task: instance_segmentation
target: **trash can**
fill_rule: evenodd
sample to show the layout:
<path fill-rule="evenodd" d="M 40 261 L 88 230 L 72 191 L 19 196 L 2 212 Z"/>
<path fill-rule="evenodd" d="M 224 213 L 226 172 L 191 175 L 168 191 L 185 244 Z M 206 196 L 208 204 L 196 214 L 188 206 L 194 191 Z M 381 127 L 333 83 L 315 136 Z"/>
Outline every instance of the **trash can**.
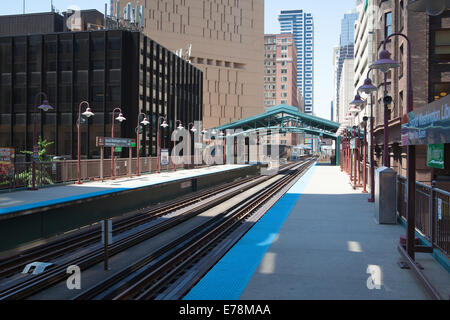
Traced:
<path fill-rule="evenodd" d="M 397 216 L 396 212 L 397 210 L 396 206 L 397 196 L 396 184 L 397 180 L 397 173 L 392 169 L 384 166 L 376 169 L 375 180 L 375 218 L 378 224 L 397 224 Z"/>

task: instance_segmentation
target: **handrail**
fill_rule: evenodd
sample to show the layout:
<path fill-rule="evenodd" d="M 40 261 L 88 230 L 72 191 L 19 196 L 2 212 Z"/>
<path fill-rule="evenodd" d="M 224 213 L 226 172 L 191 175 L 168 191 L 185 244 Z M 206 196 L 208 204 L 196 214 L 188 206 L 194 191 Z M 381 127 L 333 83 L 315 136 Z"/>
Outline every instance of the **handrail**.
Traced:
<path fill-rule="evenodd" d="M 450 198 L 450 192 L 437 188 L 433 188 L 434 191 L 445 195 L 445 196 L 449 196 Z"/>

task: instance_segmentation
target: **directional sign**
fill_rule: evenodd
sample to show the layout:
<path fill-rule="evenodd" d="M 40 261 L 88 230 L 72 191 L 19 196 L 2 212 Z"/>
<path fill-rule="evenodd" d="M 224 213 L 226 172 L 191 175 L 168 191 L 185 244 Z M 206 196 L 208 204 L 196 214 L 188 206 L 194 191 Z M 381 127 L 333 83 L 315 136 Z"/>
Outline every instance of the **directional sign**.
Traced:
<path fill-rule="evenodd" d="M 136 139 L 122 138 L 102 137 L 96 137 L 97 147 L 136 147 Z"/>

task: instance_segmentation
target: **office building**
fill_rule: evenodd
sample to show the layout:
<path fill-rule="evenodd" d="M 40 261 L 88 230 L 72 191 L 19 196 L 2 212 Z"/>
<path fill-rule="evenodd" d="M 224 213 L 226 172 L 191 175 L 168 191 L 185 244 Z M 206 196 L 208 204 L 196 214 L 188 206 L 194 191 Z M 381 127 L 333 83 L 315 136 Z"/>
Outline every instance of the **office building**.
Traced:
<path fill-rule="evenodd" d="M 264 1 L 257 0 L 235 1 L 193 0 L 185 1 L 159 0 L 133 1 L 130 2 L 134 8 L 138 3 L 144 6 L 144 22 L 143 33 L 173 51 L 180 49 L 185 53 L 188 47 L 192 44 L 189 61 L 204 72 L 203 99 L 204 108 L 203 113 L 204 124 L 207 129 L 264 112 L 264 56 L 262 50 L 264 43 Z M 115 5 L 115 13 L 123 17 L 124 9 L 130 0 L 114 1 L 119 4 L 119 11 Z"/>
<path fill-rule="evenodd" d="M 54 143 L 48 149 L 49 155 L 65 155 L 77 158 L 77 131 L 78 107 L 81 101 L 88 101 L 95 116 L 84 120 L 81 125 L 82 157 L 93 158 L 100 156 L 96 144 L 96 136 L 111 136 L 112 110 L 120 106 L 127 121 L 114 123 L 115 137 L 135 138 L 139 111 L 147 114 L 150 124 L 140 133 L 142 156 L 156 155 L 156 140 L 159 116 L 166 116 L 170 128 L 161 131 L 161 146 L 171 147 L 170 133 L 175 129 L 175 121 L 180 120 L 185 124 L 202 119 L 202 97 L 203 75 L 201 71 L 166 48 L 139 32 L 120 30 L 105 30 L 38 34 L 18 36 L 0 36 L 0 147 L 16 147 L 16 154 L 32 148 L 35 95 L 40 92 L 45 92 L 53 110 L 37 113 L 38 135 Z M 123 155 L 129 155 L 125 149 Z"/>
<path fill-rule="evenodd" d="M 264 104 L 266 108 L 272 106 L 282 104 L 286 104 L 297 107 L 301 112 L 300 108 L 302 104 L 302 97 L 298 95 L 299 91 L 297 87 L 297 69 L 296 48 L 291 34 L 272 34 L 270 35 L 265 35 L 264 52 L 265 52 L 264 71 L 264 98 L 265 96 Z"/>
<path fill-rule="evenodd" d="M 341 25 L 340 42 L 338 47 L 334 49 L 335 79 L 335 91 L 336 121 L 343 122 L 349 108 L 349 104 L 353 99 L 356 93 L 353 84 L 354 74 L 352 69 L 354 65 L 354 25 L 359 13 L 355 12 L 350 13 L 346 13 L 341 21 Z"/>
<path fill-rule="evenodd" d="M 9 36 L 35 34 L 41 34 L 55 32 L 68 32 L 67 21 L 70 15 L 67 11 L 60 14 L 56 12 L 43 12 L 41 13 L 20 14 L 14 15 L 8 15 L 0 16 L 0 36 Z M 77 31 L 85 31 L 102 29 L 104 24 L 104 14 L 94 9 L 90 10 L 81 10 L 79 18 L 74 21 L 74 29 Z"/>
<path fill-rule="evenodd" d="M 297 107 L 301 112 L 303 107 L 303 100 L 297 86 L 297 71 L 296 58 L 297 52 L 292 34 L 265 34 L 264 49 L 265 56 L 264 65 L 264 104 L 266 108 L 282 104 L 285 104 Z M 297 145 L 297 134 L 286 134 L 280 141 L 281 144 L 290 145 Z"/>
<path fill-rule="evenodd" d="M 278 18 L 280 25 L 280 33 L 291 33 L 293 36 L 297 50 L 297 84 L 304 99 L 304 112 L 308 114 L 314 114 L 314 27 L 312 13 L 307 13 L 302 10 L 282 10 L 279 15 Z"/>
<path fill-rule="evenodd" d="M 378 59 L 377 52 L 376 29 L 378 24 L 379 14 L 378 7 L 375 0 L 370 0 L 362 2 L 358 2 L 356 9 L 358 13 L 358 18 L 355 22 L 354 31 L 354 80 L 353 87 L 356 89 L 363 85 L 369 71 L 369 66 Z M 370 108 L 365 108 L 360 115 L 360 122 L 363 116 L 370 116 Z M 370 76 L 373 82 L 375 83 L 376 72 L 371 72 Z M 370 97 L 362 93 L 362 98 L 366 98 L 370 101 Z"/>

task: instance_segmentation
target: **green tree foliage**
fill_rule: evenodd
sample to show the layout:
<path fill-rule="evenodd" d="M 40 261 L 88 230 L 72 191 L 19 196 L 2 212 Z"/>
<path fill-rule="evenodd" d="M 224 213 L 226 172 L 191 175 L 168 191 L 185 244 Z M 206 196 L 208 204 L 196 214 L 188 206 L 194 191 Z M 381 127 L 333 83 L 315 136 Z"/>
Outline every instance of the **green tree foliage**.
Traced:
<path fill-rule="evenodd" d="M 38 151 L 39 149 L 38 156 L 39 156 L 38 161 L 43 162 L 51 161 L 51 155 L 50 157 L 47 153 L 47 147 L 48 147 L 54 143 L 53 141 L 42 140 L 42 138 L 40 135 L 38 138 Z M 22 151 L 22 153 L 27 154 L 31 156 L 33 156 L 33 151 L 31 151 L 25 150 L 27 151 Z"/>
<path fill-rule="evenodd" d="M 41 136 L 38 136 L 38 162 L 49 162 L 52 160 L 50 155 L 47 154 L 47 148 L 55 142 L 44 140 L 43 141 Z M 46 184 L 54 184 L 50 173 L 46 170 L 46 166 L 38 164 L 36 168 L 36 179 L 37 183 Z M 27 181 L 29 187 L 32 185 L 32 168 L 31 166 L 25 171 L 20 173 L 18 178 L 21 180 Z M 33 157 L 33 151 L 20 151 L 24 154 L 27 154 Z"/>

